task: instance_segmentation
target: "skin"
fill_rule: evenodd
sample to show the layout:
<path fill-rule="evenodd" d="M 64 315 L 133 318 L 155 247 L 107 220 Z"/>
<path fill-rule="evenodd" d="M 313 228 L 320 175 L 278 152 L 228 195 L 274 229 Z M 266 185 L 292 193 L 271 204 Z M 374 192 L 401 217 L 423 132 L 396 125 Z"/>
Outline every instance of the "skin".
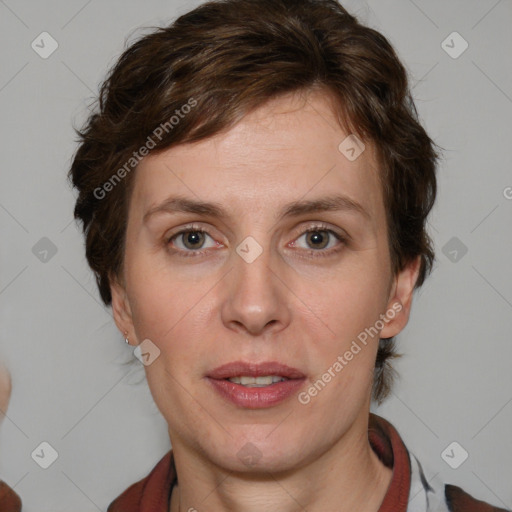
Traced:
<path fill-rule="evenodd" d="M 374 148 L 369 142 L 357 160 L 350 162 L 337 148 L 347 135 L 339 125 L 326 92 L 311 91 L 307 94 L 288 94 L 263 105 L 226 132 L 197 143 L 177 146 L 145 158 L 137 169 L 129 211 L 123 275 L 111 280 L 114 320 L 134 345 L 149 338 L 162 353 L 145 371 L 156 404 L 167 421 L 180 485 L 174 487 L 169 511 L 295 511 L 356 510 L 377 511 L 391 480 L 392 471 L 380 462 L 368 443 L 367 433 L 373 370 L 379 336 L 375 336 L 307 406 L 293 396 L 273 407 L 256 410 L 238 407 L 216 394 L 204 375 L 228 361 L 278 361 L 301 370 L 307 377 L 302 392 L 318 379 L 350 346 L 360 333 L 394 305 L 400 304 L 403 309 L 384 325 L 379 337 L 392 337 L 407 324 L 419 263 L 416 259 L 396 276 L 391 270 L 384 205 Z M 278 217 L 280 209 L 291 201 L 318 199 L 336 192 L 360 203 L 369 216 L 350 210 L 305 213 L 298 217 Z M 144 222 L 145 213 L 177 193 L 192 200 L 217 201 L 227 212 L 223 219 L 195 213 L 157 213 Z M 235 250 L 247 236 L 252 236 L 264 250 L 254 262 L 246 263 Z M 192 223 L 209 233 L 195 242 L 198 249 L 184 245 L 186 236 L 171 237 Z M 250 441 L 261 454 L 256 463 L 248 467 L 236 454 Z M 304 232 L 317 226 L 328 243 L 319 249 Z M 348 238 L 345 243 L 326 233 L 325 228 Z"/>
<path fill-rule="evenodd" d="M 0 363 L 0 422 L 2 421 L 7 410 L 11 392 L 11 380 L 9 372 L 5 366 Z"/>

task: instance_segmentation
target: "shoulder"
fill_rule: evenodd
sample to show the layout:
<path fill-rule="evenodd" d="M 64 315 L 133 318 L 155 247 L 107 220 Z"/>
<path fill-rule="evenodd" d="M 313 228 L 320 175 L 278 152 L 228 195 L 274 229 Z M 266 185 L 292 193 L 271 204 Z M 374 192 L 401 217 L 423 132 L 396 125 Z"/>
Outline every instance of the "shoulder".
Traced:
<path fill-rule="evenodd" d="M 495 507 L 489 504 L 474 498 L 459 487 L 451 484 L 445 484 L 445 494 L 446 502 L 450 511 L 451 512 L 507 512 L 506 509 Z"/>

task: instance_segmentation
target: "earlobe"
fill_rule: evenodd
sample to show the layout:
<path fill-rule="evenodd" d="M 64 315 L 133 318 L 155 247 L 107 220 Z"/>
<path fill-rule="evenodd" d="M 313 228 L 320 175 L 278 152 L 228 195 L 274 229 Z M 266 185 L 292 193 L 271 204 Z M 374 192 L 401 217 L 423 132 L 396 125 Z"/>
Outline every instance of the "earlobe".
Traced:
<path fill-rule="evenodd" d="M 111 277 L 110 282 L 110 287 L 112 299 L 112 309 L 114 320 L 118 328 L 125 338 L 129 337 L 133 337 L 134 330 L 131 310 L 125 288 L 116 277 Z"/>
<path fill-rule="evenodd" d="M 387 321 L 379 336 L 382 338 L 390 338 L 396 335 L 404 329 L 407 324 L 410 313 L 414 288 L 418 278 L 421 262 L 421 257 L 419 256 L 410 262 L 395 276 L 392 287 L 387 307 L 386 314 Z"/>

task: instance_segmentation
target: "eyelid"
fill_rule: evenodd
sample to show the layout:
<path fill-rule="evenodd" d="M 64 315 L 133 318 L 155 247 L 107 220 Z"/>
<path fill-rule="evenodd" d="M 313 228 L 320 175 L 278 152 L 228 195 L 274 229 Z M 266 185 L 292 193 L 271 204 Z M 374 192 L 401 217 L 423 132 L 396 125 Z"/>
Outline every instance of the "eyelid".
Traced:
<path fill-rule="evenodd" d="M 350 237 L 346 231 L 340 229 L 332 226 L 331 225 L 321 221 L 317 221 L 309 224 L 306 226 L 302 225 L 296 229 L 297 234 L 295 236 L 294 240 L 300 236 L 306 233 L 313 231 L 326 231 L 332 233 L 337 236 L 339 240 L 344 241 L 350 240 Z"/>
<path fill-rule="evenodd" d="M 179 235 L 189 232 L 200 232 L 204 233 L 213 238 L 208 229 L 196 223 L 192 223 L 176 228 L 175 230 L 171 230 L 171 233 L 166 233 L 165 238 L 166 241 L 169 242 L 174 238 Z"/>

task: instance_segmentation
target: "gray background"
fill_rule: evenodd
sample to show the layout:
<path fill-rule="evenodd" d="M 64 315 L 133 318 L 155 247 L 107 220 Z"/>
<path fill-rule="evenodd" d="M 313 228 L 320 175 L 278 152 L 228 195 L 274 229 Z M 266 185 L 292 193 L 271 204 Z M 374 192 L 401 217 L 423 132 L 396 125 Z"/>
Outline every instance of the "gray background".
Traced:
<path fill-rule="evenodd" d="M 110 501 L 130 484 L 146 475 L 169 447 L 166 425 L 149 395 L 142 368 L 116 330 L 109 310 L 103 309 L 83 253 L 82 238 L 72 219 L 74 196 L 64 178 L 75 148 L 72 124 L 80 125 L 101 79 L 123 49 L 125 38 L 138 36 L 137 27 L 164 24 L 200 3 L 196 1 L 56 0 L 50 1 L 0 0 L 0 94 L 2 155 L 0 181 L 0 355 L 12 372 L 13 392 L 10 407 L 0 430 L 0 476 L 22 496 L 25 512 L 105 510 Z M 508 0 L 390 0 L 352 1 L 344 3 L 351 12 L 389 37 L 409 70 L 420 115 L 432 138 L 446 150 L 439 171 L 439 198 L 430 223 L 438 258 L 433 274 L 416 297 L 411 321 L 399 339 L 404 357 L 396 364 L 401 376 L 389 401 L 376 411 L 396 425 L 410 449 L 422 461 L 428 478 L 436 477 L 459 485 L 476 496 L 503 507 L 512 507 L 512 369 L 512 285 L 511 258 L 512 172 L 511 116 L 512 112 L 512 2 Z M 58 459 L 46 470 L 38 466 L 30 454 L 45 440 L 58 451 Z M 43 31 L 48 31 L 60 46 L 48 59 L 41 58 L 30 46 Z M 455 440 L 470 454 L 458 469 L 451 469 L 440 454 Z M 441 44 L 455 30 L 470 44 L 463 54 L 453 59 Z M 458 52 L 463 41 L 451 38 L 446 43 Z"/>

